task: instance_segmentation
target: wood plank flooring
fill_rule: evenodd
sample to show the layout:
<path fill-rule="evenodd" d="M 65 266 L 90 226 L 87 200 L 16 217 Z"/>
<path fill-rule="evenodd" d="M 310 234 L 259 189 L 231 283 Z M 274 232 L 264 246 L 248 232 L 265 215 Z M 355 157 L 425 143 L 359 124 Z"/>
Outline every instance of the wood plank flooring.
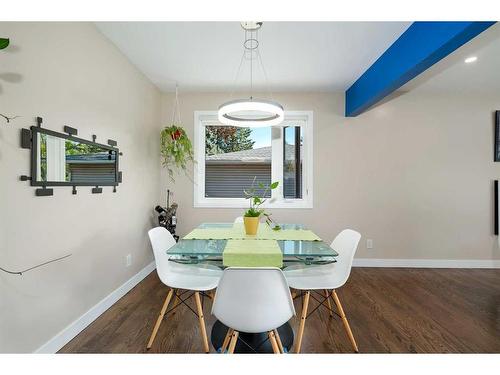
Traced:
<path fill-rule="evenodd" d="M 361 353 L 500 353 L 500 270 L 470 269 L 353 268 L 349 281 L 338 292 Z M 168 290 L 153 272 L 125 296 L 64 347 L 60 353 L 203 353 L 197 317 L 182 305 L 174 315 L 168 315 L 162 324 L 151 350 L 146 351 L 146 345 Z M 336 316 L 330 317 L 326 309 L 321 308 L 307 319 L 302 348 L 302 353 L 352 353 L 351 346 L 340 319 Z M 215 320 L 210 314 L 211 302 L 205 297 L 204 309 L 208 335 Z M 290 322 L 296 332 L 299 319 L 295 318 Z M 296 309 L 300 312 L 300 297 L 296 301 Z M 310 312 L 317 302 L 311 300 Z M 188 302 L 194 307 L 194 298 Z"/>

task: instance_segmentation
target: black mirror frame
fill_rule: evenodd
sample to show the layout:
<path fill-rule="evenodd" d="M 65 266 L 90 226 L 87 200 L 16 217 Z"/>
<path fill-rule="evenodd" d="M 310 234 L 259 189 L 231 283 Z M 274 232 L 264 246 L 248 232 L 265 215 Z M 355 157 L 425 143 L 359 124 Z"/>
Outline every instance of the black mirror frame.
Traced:
<path fill-rule="evenodd" d="M 46 129 L 41 127 L 42 120 L 39 116 L 37 119 L 38 126 L 33 126 L 29 129 L 21 129 L 21 148 L 30 148 L 31 152 L 30 164 L 31 176 L 21 176 L 19 180 L 23 181 L 30 180 L 30 185 L 36 187 L 42 187 L 42 189 L 37 189 L 36 195 L 52 195 L 52 189 L 45 189 L 49 186 L 69 186 L 73 187 L 73 194 L 76 194 L 76 186 L 93 186 L 92 193 L 100 193 L 103 191 L 98 186 L 114 186 L 113 192 L 116 192 L 116 188 L 122 181 L 122 174 L 119 170 L 119 157 L 121 154 L 119 150 L 116 146 L 117 142 L 112 140 L 108 140 L 108 145 L 95 142 L 95 136 L 93 136 L 93 141 L 83 139 L 73 136 L 77 134 L 77 130 L 73 128 L 64 127 L 68 134 L 58 132 Z M 38 151 L 37 142 L 37 138 L 41 133 L 81 143 L 89 145 L 98 146 L 105 150 L 114 151 L 116 155 L 115 182 L 109 182 L 95 181 L 93 182 L 78 182 L 36 181 L 36 171 Z"/>

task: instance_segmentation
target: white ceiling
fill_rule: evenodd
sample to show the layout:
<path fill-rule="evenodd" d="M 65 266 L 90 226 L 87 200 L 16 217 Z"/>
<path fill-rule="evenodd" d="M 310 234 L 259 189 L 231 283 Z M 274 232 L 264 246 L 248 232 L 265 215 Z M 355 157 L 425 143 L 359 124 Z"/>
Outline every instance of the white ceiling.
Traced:
<path fill-rule="evenodd" d="M 177 81 L 182 91 L 211 91 L 246 90 L 249 84 L 249 62 L 244 62 L 239 80 L 234 84 L 236 73 L 243 51 L 244 33 L 238 22 L 98 22 L 97 26 L 147 77 L 163 91 L 173 91 Z M 345 90 L 406 30 L 411 22 L 265 22 L 259 33 L 260 49 L 271 91 L 326 91 Z M 264 76 L 261 69 L 254 68 L 254 85 L 256 90 L 266 89 Z"/>

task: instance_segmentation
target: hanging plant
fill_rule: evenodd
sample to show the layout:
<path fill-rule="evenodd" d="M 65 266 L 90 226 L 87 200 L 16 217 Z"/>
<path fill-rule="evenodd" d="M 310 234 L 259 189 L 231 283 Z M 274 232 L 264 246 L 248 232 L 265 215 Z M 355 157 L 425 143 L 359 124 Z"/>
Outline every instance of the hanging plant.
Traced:
<path fill-rule="evenodd" d="M 177 118 L 178 124 L 181 124 L 179 103 L 178 98 L 178 89 L 176 85 L 175 99 L 172 120 L 172 125 L 164 128 L 161 132 L 161 150 L 162 164 L 167 169 L 170 179 L 175 182 L 174 175 L 174 169 L 182 169 L 187 176 L 189 176 L 187 169 L 189 163 L 194 161 L 193 148 L 191 142 L 182 126 L 178 125 L 175 125 L 175 118 L 177 113 Z"/>
<path fill-rule="evenodd" d="M 194 161 L 194 158 L 192 145 L 185 131 L 181 126 L 173 125 L 164 128 L 161 132 L 161 153 L 163 166 L 167 168 L 168 173 L 171 180 L 174 181 L 174 169 L 182 169 L 187 175 L 187 167 L 189 163 Z"/>

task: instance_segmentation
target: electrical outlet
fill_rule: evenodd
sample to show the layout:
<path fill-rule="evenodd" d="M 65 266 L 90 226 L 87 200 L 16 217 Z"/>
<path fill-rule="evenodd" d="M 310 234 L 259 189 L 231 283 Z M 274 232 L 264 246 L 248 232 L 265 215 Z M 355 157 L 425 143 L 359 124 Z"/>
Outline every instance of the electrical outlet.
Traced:
<path fill-rule="evenodd" d="M 369 249 L 373 249 L 373 240 L 371 239 L 367 239 L 366 244 L 366 248 Z"/>
<path fill-rule="evenodd" d="M 126 265 L 126 267 L 127 267 L 131 266 L 132 262 L 132 255 L 130 254 L 129 253 L 126 257 L 125 261 Z"/>

